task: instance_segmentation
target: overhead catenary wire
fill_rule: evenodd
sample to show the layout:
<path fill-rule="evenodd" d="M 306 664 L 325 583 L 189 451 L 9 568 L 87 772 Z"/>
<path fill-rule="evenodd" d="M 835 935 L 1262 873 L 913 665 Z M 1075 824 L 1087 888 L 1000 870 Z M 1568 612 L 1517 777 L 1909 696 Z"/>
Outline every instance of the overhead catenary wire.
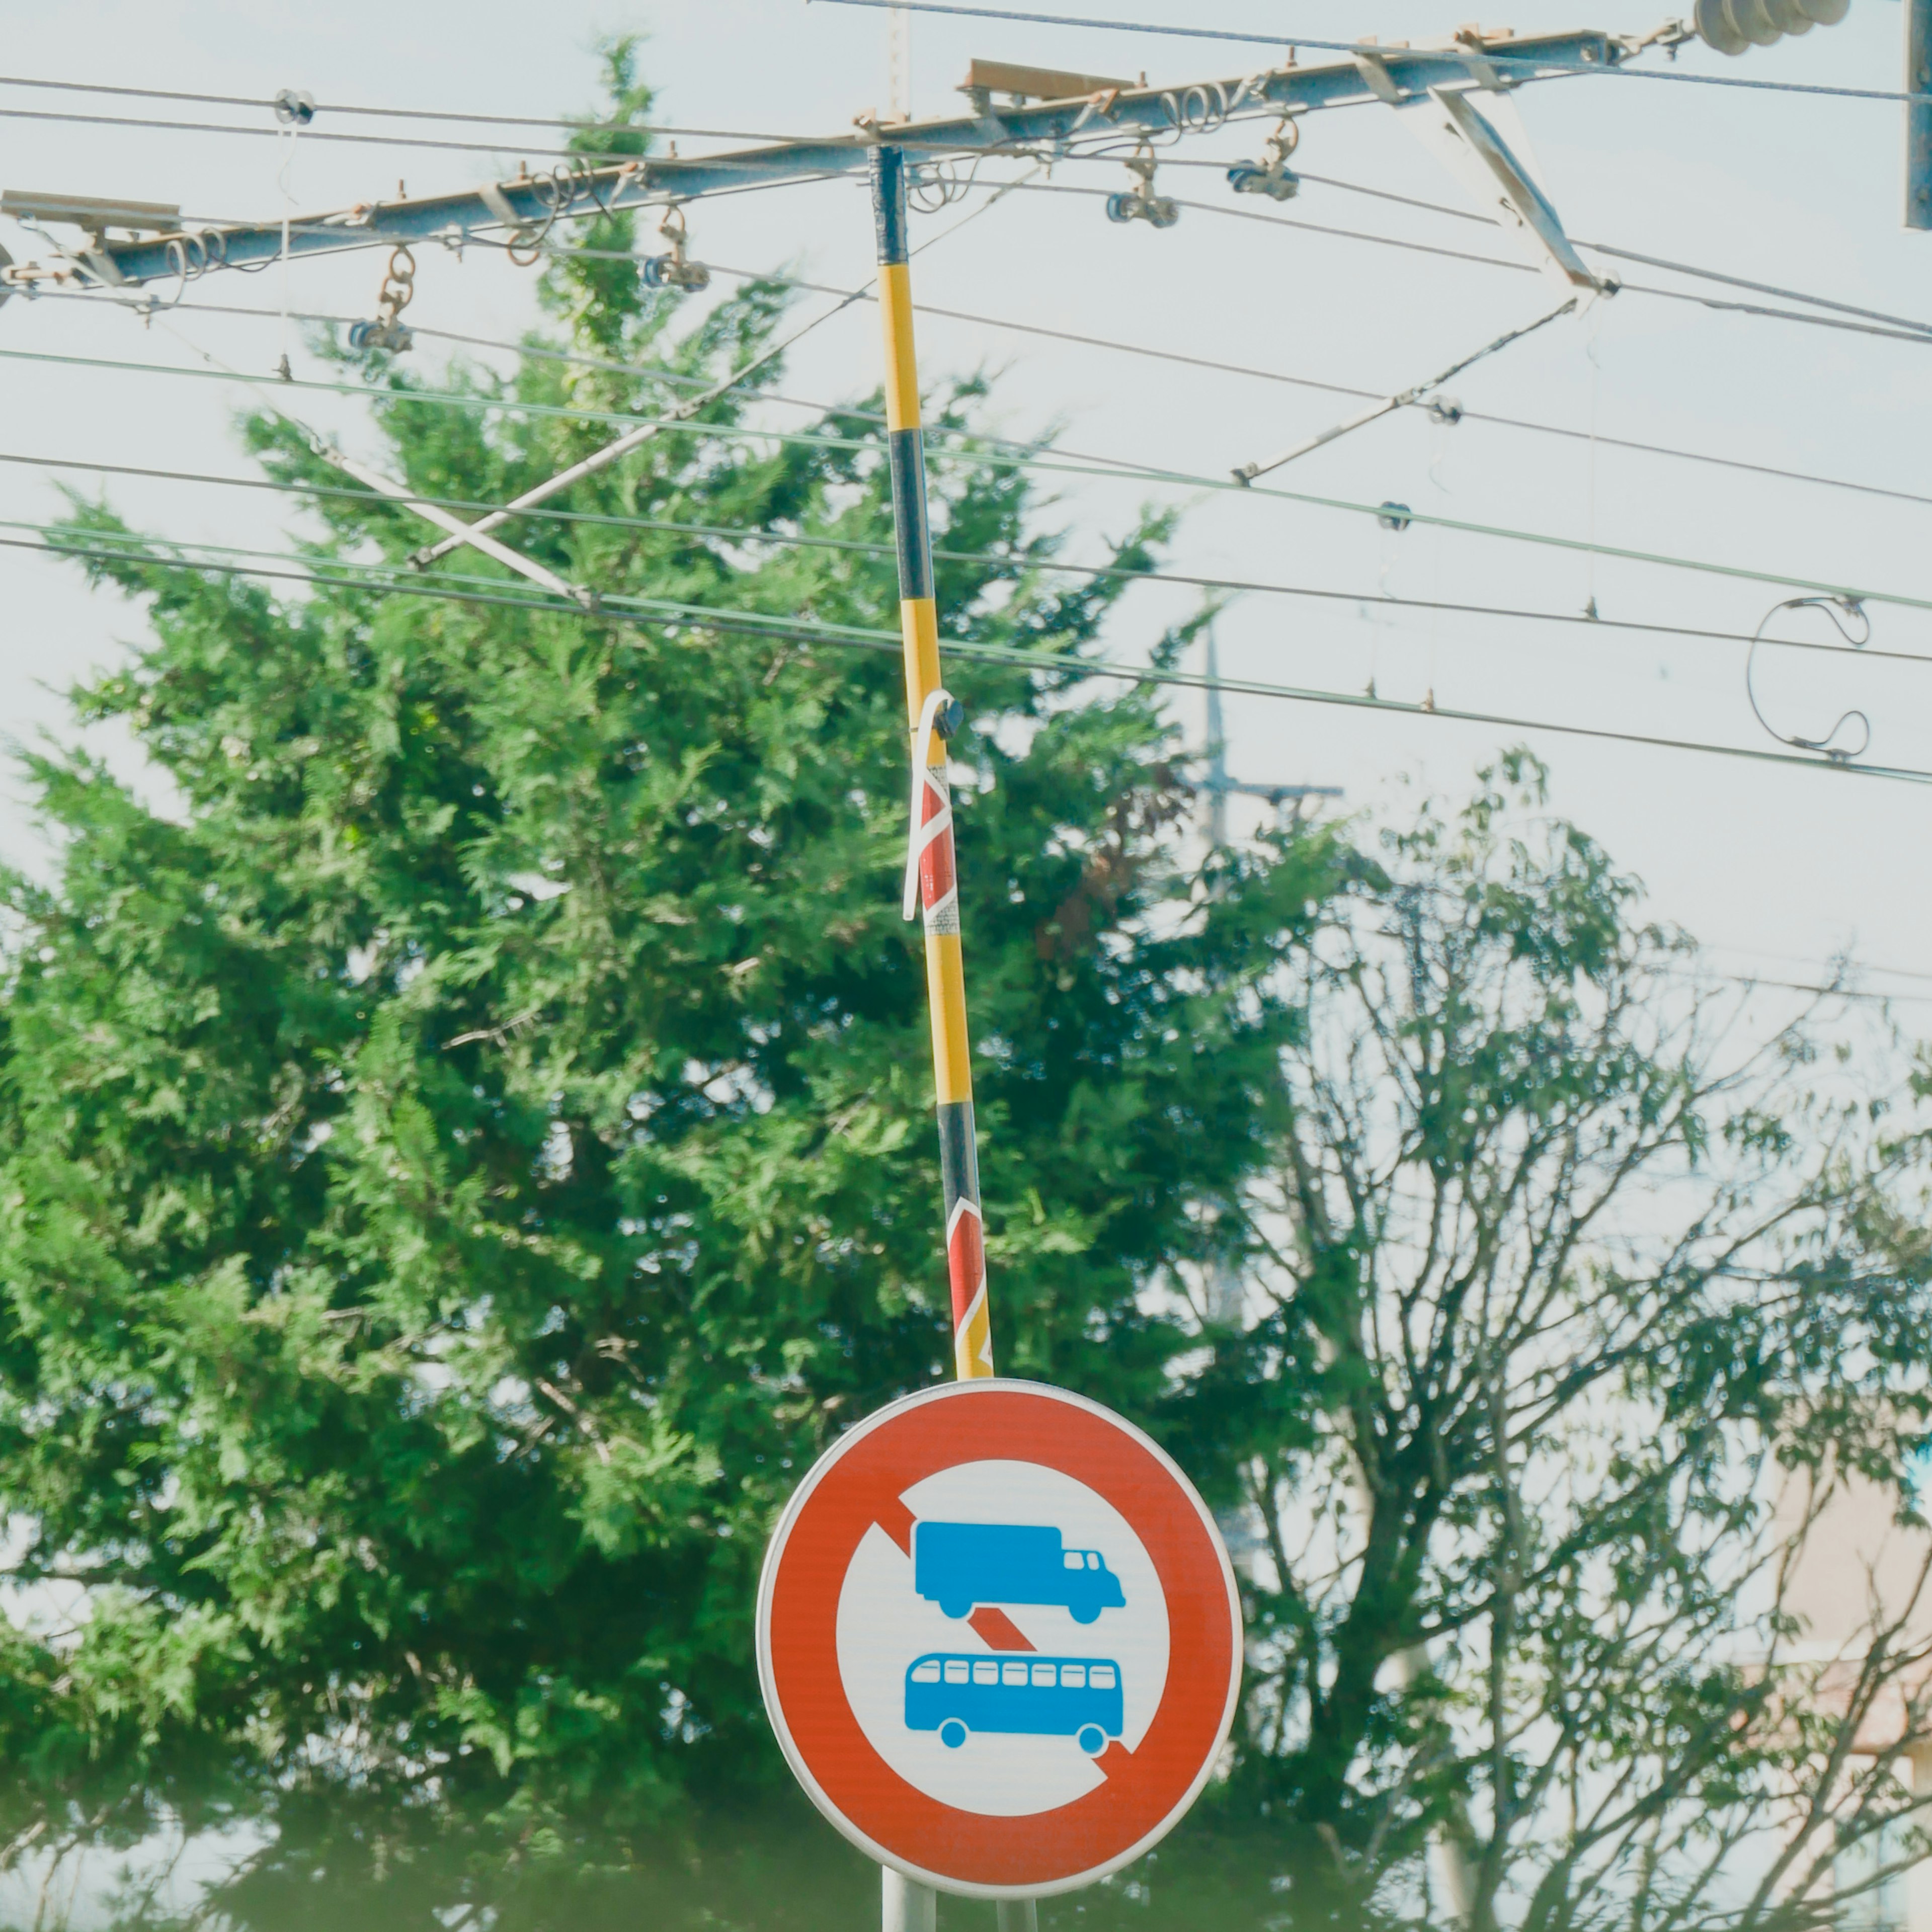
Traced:
<path fill-rule="evenodd" d="M 818 3 L 964 16 L 1082 28 L 1116 34 L 1140 34 L 1292 49 L 1304 48 L 1348 54 L 1364 50 L 1384 56 L 1402 50 L 1388 44 L 1318 39 L 1298 34 L 1264 34 L 1247 31 L 1142 22 L 1126 22 L 1041 12 L 950 3 L 948 0 L 818 0 Z M 1598 63 L 1577 65 L 1572 71 L 1577 78 L 1605 76 L 1896 104 L 1932 104 L 1932 95 L 1816 83 L 1780 82 L 1735 76 L 1694 74 Z M 1471 57 L 1505 68 L 1521 58 L 1486 44 Z M 1454 46 L 1430 51 L 1455 52 Z"/>
<path fill-rule="evenodd" d="M 917 314 L 1225 374 L 1352 398 L 1374 400 L 1381 392 L 1071 330 L 928 303 L 915 303 Z M 1755 463 L 1709 452 L 1598 434 L 1594 440 L 1600 446 L 1932 506 L 1932 496 L 1844 478 Z M 1591 440 L 1589 430 L 1465 407 L 1460 419 L 1576 440 Z M 832 292 L 832 286 L 764 272 L 740 269 L 711 262 L 712 272 L 740 279 L 767 280 L 807 292 Z M 622 252 L 585 250 L 574 252 L 613 258 Z M 1426 400 L 1411 406 L 1426 408 Z"/>
<path fill-rule="evenodd" d="M 1932 770 L 1864 764 L 1450 707 L 1404 703 L 1364 694 L 1339 692 L 1252 680 L 1221 678 L 1160 666 L 1129 664 L 947 638 L 948 653 L 1078 680 L 1094 676 L 1139 684 L 1159 684 L 1515 730 L 1528 730 L 1901 782 L 1932 784 Z M 647 598 L 603 598 L 594 610 L 560 599 L 441 588 L 432 583 L 325 578 L 301 559 L 286 560 L 304 567 L 283 572 L 256 566 L 157 556 L 128 546 L 88 545 L 50 527 L 53 541 L 0 538 L 0 547 L 228 575 L 316 584 L 380 596 L 422 596 L 512 608 L 586 621 L 609 620 L 768 635 L 898 653 L 903 646 L 897 632 L 866 630 Z"/>
<path fill-rule="evenodd" d="M 624 132 L 656 135 L 784 142 L 801 137 L 760 130 L 688 128 L 631 122 L 583 120 L 568 116 L 523 116 L 444 110 L 350 104 L 326 100 L 315 104 L 316 114 L 418 119 L 473 124 L 561 128 L 584 132 Z M 279 104 L 275 98 L 175 89 L 150 88 L 95 82 L 0 74 L 0 86 L 274 111 Z"/>
<path fill-rule="evenodd" d="M 937 560 L 991 567 L 996 575 L 1061 574 L 1132 584 L 1161 584 L 1236 595 L 1277 596 L 1340 604 L 1564 626 L 1586 631 L 1750 645 L 1754 633 L 1551 610 L 1432 598 L 1181 572 L 1070 562 L 1022 554 L 962 550 L 936 545 Z M 888 559 L 896 554 L 891 544 L 821 535 L 560 508 L 544 504 L 519 513 L 532 519 L 718 539 L 727 544 L 848 553 Z M 394 508 L 394 499 L 369 490 L 311 482 L 224 476 L 80 459 L 0 452 L 0 464 L 173 482 L 239 488 Z M 503 507 L 488 501 L 416 494 L 414 500 L 452 512 L 488 512 Z M 1868 646 L 1859 651 L 1859 660 L 1932 664 L 1932 653 Z M 1769 639 L 1783 648 L 1842 655 L 1841 646 L 1809 639 Z"/>
<path fill-rule="evenodd" d="M 1568 238 L 1580 249 L 1685 276 L 1704 280 L 1932 336 L 1932 322 L 1902 316 L 1777 284 L 1768 284 L 1696 265 L 1641 253 L 1571 235 Z M 1492 218 L 1476 211 L 1296 169 L 1300 182 L 1390 202 L 1493 230 L 1496 224 Z M 1162 155 L 1161 166 L 1225 169 L 1225 159 Z M 1118 166 L 1118 160 L 1111 156 L 1076 152 L 1062 158 L 1063 160 Z M 1217 204 L 1177 202 L 1177 206 L 1209 207 L 1268 220 L 1259 210 L 1230 210 Z M 1660 292 L 1646 288 L 1633 292 Z"/>
<path fill-rule="evenodd" d="M 184 122 L 148 117 L 103 115 L 0 106 L 0 119 L 83 125 L 120 127 L 153 132 L 272 139 L 281 137 L 287 130 L 272 124 L 256 127 L 223 123 Z M 474 142 L 424 136 L 310 129 L 302 130 L 303 142 L 500 155 L 510 152 L 551 159 L 580 160 L 598 158 L 573 148 Z"/>
<path fill-rule="evenodd" d="M 1920 506 L 1932 506 L 1931 495 L 1862 481 L 1598 432 L 1463 406 L 1458 420 L 1599 446 Z M 1372 401 L 1381 393 L 1374 389 L 922 302 L 914 304 L 916 313 L 974 326 L 1345 398 Z M 702 388 L 707 379 L 607 358 L 440 328 L 412 319 L 412 332 L 422 338 L 532 359 L 633 376 L 673 388 Z M 707 261 L 712 274 L 832 296 L 848 292 L 838 286 L 768 270 L 750 270 Z M 883 413 L 760 389 L 758 400 L 856 420 L 884 422 Z M 146 308 L 106 290 L 40 290 L 31 298 L 114 307 L 141 315 Z M 173 313 L 279 320 L 280 310 L 197 301 L 176 304 Z M 360 318 L 322 312 L 291 310 L 292 320 L 341 328 Z M 592 260 L 638 260 L 632 251 L 582 249 L 554 251 L 560 257 L 576 254 Z M 962 430 L 997 446 L 1032 447 Z M 944 426 L 928 426 L 928 434 L 954 434 Z M 1426 409 L 1426 398 L 1411 406 Z M 861 299 L 875 298 L 868 287 Z"/>
<path fill-rule="evenodd" d="M 1492 256 L 1402 237 L 1393 236 L 1180 197 L 1169 197 L 1175 207 L 1272 226 L 1427 255 L 1534 276 L 1540 272 L 1527 260 Z M 1841 316 L 1814 314 L 1729 301 L 1692 292 L 1623 280 L 1618 292 L 1693 303 L 1708 308 L 1932 346 L 1932 326 L 1909 322 L 1901 326 L 1884 326 Z M 1069 184 L 1034 182 L 1025 184 L 1026 190 L 1106 200 L 1108 190 Z"/>
<path fill-rule="evenodd" d="M 0 359 L 243 383 L 260 388 L 355 395 L 368 400 L 500 411 L 562 419 L 599 422 L 631 430 L 651 423 L 685 435 L 719 440 L 758 440 L 865 452 L 877 446 L 864 440 L 752 427 L 701 423 L 675 417 L 652 418 L 618 411 L 596 410 L 420 388 L 383 392 L 363 384 L 320 382 L 272 375 L 65 356 L 49 351 L 0 350 Z M 1932 598 L 1606 544 L 1414 510 L 1405 512 L 1409 522 L 1450 531 L 1627 562 L 1918 609 L 1932 609 Z M 941 447 L 930 452 L 933 460 L 1021 469 L 1220 494 L 1238 491 L 1244 496 L 1381 518 L 1387 514 L 1382 506 L 1269 484 L 1248 484 L 1072 452 L 1031 456 Z"/>

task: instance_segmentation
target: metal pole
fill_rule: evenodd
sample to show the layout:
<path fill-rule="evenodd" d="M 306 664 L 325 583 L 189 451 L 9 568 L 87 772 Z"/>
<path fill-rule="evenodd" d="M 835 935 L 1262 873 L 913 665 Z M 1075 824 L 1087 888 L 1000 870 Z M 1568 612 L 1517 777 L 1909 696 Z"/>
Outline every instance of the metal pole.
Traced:
<path fill-rule="evenodd" d="M 988 1306 L 952 826 L 944 737 L 936 728 L 912 752 L 921 764 L 916 847 L 925 940 L 956 1376 L 964 1380 L 994 1373 Z M 901 148 L 883 145 L 873 150 L 871 172 L 880 267 L 879 302 L 884 332 L 887 427 L 909 726 L 915 734 L 941 680 L 908 259 L 905 158 Z"/>
<path fill-rule="evenodd" d="M 994 1372 L 988 1314 L 954 843 L 944 742 L 953 724 L 928 703 L 943 692 L 908 265 L 905 157 L 900 148 L 880 145 L 870 157 L 884 346 L 888 440 L 908 722 L 919 776 L 913 847 L 917 855 L 917 894 L 924 932 L 956 1371 L 960 1379 L 990 1377 Z M 936 1932 L 936 1893 L 882 1868 L 884 1932 Z M 1031 1900 L 998 1906 L 1001 1932 L 1035 1932 L 1037 1918 Z M 934 727 L 919 740 L 922 720 L 931 717 Z"/>
<path fill-rule="evenodd" d="M 1039 1932 L 1036 1902 L 1029 1899 L 998 1904 L 998 1932 Z"/>
<path fill-rule="evenodd" d="M 1905 105 L 1905 226 L 1910 229 L 1932 230 L 1932 106 L 1916 98 Z M 1905 92 L 1912 95 L 1932 94 L 1932 0 L 1906 0 L 1904 8 L 1905 41 Z"/>
<path fill-rule="evenodd" d="M 881 1866 L 882 1932 L 937 1932 L 937 1893 L 932 1889 L 910 1880 L 891 1868 Z"/>

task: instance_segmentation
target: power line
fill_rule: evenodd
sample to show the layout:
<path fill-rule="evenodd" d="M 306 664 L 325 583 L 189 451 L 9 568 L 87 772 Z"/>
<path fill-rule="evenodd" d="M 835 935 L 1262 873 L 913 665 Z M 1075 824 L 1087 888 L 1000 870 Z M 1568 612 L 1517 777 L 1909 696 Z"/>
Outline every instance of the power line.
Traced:
<path fill-rule="evenodd" d="M 1174 206 L 1232 218 L 1533 275 L 1540 272 L 1527 261 L 1490 256 L 1430 243 L 1174 196 Z M 1909 322 L 1899 327 L 1882 327 L 1868 322 L 1729 302 L 1692 292 L 1625 281 L 1618 285 L 1622 292 L 1691 302 L 1715 310 L 1739 313 L 1932 346 L 1932 326 Z M 1108 190 L 1056 183 L 1022 184 L 1028 191 L 1106 199 Z M 1616 254 L 1623 251 L 1602 248 L 1598 251 Z M 1792 298 L 1805 301 L 1819 299 L 1800 295 Z M 857 0 L 838 0 L 838 4 L 856 4 Z"/>
<path fill-rule="evenodd" d="M 283 140 L 290 130 L 280 126 L 261 127 L 0 106 L 0 118 L 91 126 L 114 126 L 152 131 Z M 298 138 L 302 146 L 314 142 L 495 154 L 513 151 L 522 154 L 574 160 L 599 158 L 572 148 L 538 147 L 519 143 L 512 149 L 502 144 L 412 135 L 340 132 L 304 128 Z M 666 134 L 698 137 L 707 130 L 663 130 Z M 705 157 L 718 165 L 729 164 L 727 156 Z"/>
<path fill-rule="evenodd" d="M 1336 41 L 1293 34 L 1262 34 L 1246 32 L 1144 22 L 1110 22 L 1084 17 L 956 4 L 944 4 L 944 0 L 820 0 L 820 3 L 989 19 L 1082 28 L 1117 34 L 1142 34 L 1348 53 L 1366 51 L 1384 56 L 1406 50 L 1390 44 Z M 1658 69 L 1630 68 L 1606 62 L 1576 67 L 1572 71 L 1577 77 L 1610 74 L 1622 77 L 1900 104 L 1932 104 L 1932 95 L 1811 83 L 1778 82 L 1738 76 L 1666 72 Z M 1425 50 L 1438 54 L 1466 51 L 1471 58 L 1503 66 L 1518 64 L 1527 58 L 1486 44 L 1479 49 L 1460 50 L 1453 46 Z"/>
<path fill-rule="evenodd" d="M 1921 506 L 1932 506 L 1932 496 L 1838 476 L 1753 462 L 1720 454 L 1464 407 L 1458 419 Z M 1352 399 L 1376 400 L 1382 392 L 940 305 L 915 302 L 917 314 Z M 412 322 L 412 333 L 424 338 L 534 359 L 632 376 L 676 388 L 703 388 L 706 379 L 597 356 L 478 336 Z M 746 281 L 760 281 L 808 293 L 844 296 L 850 292 L 837 286 L 767 271 L 751 271 L 708 262 L 710 272 Z M 760 389 L 759 400 L 856 420 L 884 422 L 882 413 Z M 75 302 L 143 313 L 142 308 L 107 291 L 35 290 L 31 299 Z M 281 310 L 197 302 L 177 304 L 173 311 L 280 321 Z M 319 312 L 290 310 L 287 319 L 343 328 L 360 318 Z M 633 252 L 582 248 L 554 251 L 561 259 L 575 254 L 592 260 L 635 260 Z M 974 434 L 976 439 L 1015 449 L 1033 446 L 933 425 L 928 434 Z M 869 288 L 860 298 L 876 301 Z M 1426 410 L 1426 400 L 1409 406 Z"/>
<path fill-rule="evenodd" d="M 626 122 L 582 121 L 565 116 L 519 116 L 435 110 L 356 105 L 325 101 L 316 104 L 315 112 L 370 117 L 398 118 L 502 126 L 561 127 L 584 132 L 622 132 L 653 135 L 786 142 L 801 137 L 752 130 L 694 128 Z M 274 112 L 279 105 L 275 99 L 14 76 L 0 76 L 0 86 L 214 106 L 254 108 Z"/>
<path fill-rule="evenodd" d="M 367 400 L 497 410 L 556 418 L 602 422 L 633 430 L 647 425 L 704 439 L 767 441 L 859 452 L 877 449 L 874 442 L 824 434 L 704 423 L 677 417 L 655 418 L 622 412 L 592 410 L 413 387 L 384 392 L 358 384 L 330 383 L 252 374 L 70 356 L 47 351 L 0 350 L 0 359 L 34 362 L 56 365 L 237 382 L 253 386 L 358 396 Z M 1408 509 L 1407 520 L 1427 526 L 1628 562 L 1910 608 L 1932 609 L 1932 599 L 1496 525 Z M 1250 496 L 1383 518 L 1384 506 L 1268 484 L 1246 484 L 1076 452 L 1028 456 L 941 448 L 929 452 L 938 460 L 1078 475 L 1224 494 L 1238 490 Z"/>
<path fill-rule="evenodd" d="M 1570 238 L 1579 248 L 1691 278 L 1708 280 L 1932 336 L 1932 322 L 1896 316 L 1802 291 L 1744 278 L 1696 265 L 1655 256 L 1572 236 Z M 1490 218 L 1474 211 L 1298 170 L 1298 180 L 1493 229 L 1496 224 Z M 1163 155 L 1160 165 L 1221 170 L 1227 165 L 1222 160 Z M 1101 165 L 1119 165 L 1114 157 L 1082 152 L 1063 158 L 1068 160 Z M 1219 206 L 1219 212 L 1241 212 L 1267 220 L 1256 211 L 1233 211 Z M 1337 231 L 1355 238 L 1362 238 L 1353 231 Z M 1182 205 L 1207 207 L 1219 205 L 1186 203 Z M 1639 292 L 1664 292 L 1646 288 Z"/>
<path fill-rule="evenodd" d="M 1738 758 L 1753 762 L 1912 783 L 1932 783 L 1932 771 L 1802 757 L 1793 754 L 1428 705 L 1410 705 L 1369 695 L 1326 692 L 1256 680 L 1221 678 L 1156 666 L 1134 666 L 947 638 L 948 655 L 1010 665 L 1077 680 L 1096 676 L 1139 684 L 1160 684 L 1516 730 L 1542 731 L 1617 743 Z M 0 538 L 0 547 L 33 550 L 54 556 L 82 556 L 213 574 L 316 584 L 376 596 L 419 596 L 514 608 L 591 622 L 602 618 L 741 632 L 898 652 L 903 646 L 896 632 L 862 630 L 641 598 L 605 598 L 597 611 L 554 599 L 444 590 L 431 584 L 324 578 L 309 567 L 292 571 L 160 556 L 126 548 L 106 548 L 70 542 L 64 532 L 45 526 L 15 526 L 41 529 L 53 542 Z"/>
<path fill-rule="evenodd" d="M 1749 645 L 1754 633 L 1589 615 L 1582 613 L 1478 604 L 1183 572 L 1073 562 L 1008 553 L 961 550 L 938 546 L 933 553 L 938 560 L 994 567 L 1016 576 L 1040 572 L 1229 592 L 1288 596 L 1360 606 L 1562 625 L 1583 629 Z M 542 520 L 695 536 L 786 549 L 820 549 L 887 559 L 896 554 L 892 544 L 855 539 L 533 506 L 518 514 Z M 351 501 L 392 510 L 395 500 L 367 490 L 311 482 L 293 482 L 0 452 L 0 464 Z M 415 494 L 415 501 L 452 512 L 488 514 L 505 507 L 493 502 Z M 1857 652 L 1859 660 L 1932 664 L 1932 654 L 1867 646 Z M 1779 648 L 1844 655 L 1842 645 L 1812 640 L 1767 638 L 1762 641 Z"/>
<path fill-rule="evenodd" d="M 0 119 L 97 127 L 110 126 L 144 130 L 202 135 L 220 135 L 283 140 L 290 130 L 278 126 L 251 126 L 0 106 Z M 346 144 L 500 154 L 506 151 L 501 146 L 427 136 L 339 132 L 304 129 L 298 139 L 303 147 L 310 143 Z M 558 158 L 581 158 L 576 151 L 567 148 L 520 147 L 518 152 Z"/>
<path fill-rule="evenodd" d="M 1354 399 L 1377 400 L 1381 392 L 1076 332 L 916 302 L 913 307 L 920 314 L 1019 334 Z M 1798 471 L 1672 446 L 1664 446 L 1465 407 L 1461 419 L 1634 452 L 1931 506 L 1930 496 L 1814 472 Z M 732 268 L 714 262 L 707 264 L 713 272 L 743 280 L 764 280 L 809 292 L 833 292 L 831 286 L 765 272 Z M 599 259 L 622 259 L 625 250 L 572 250 Z"/>

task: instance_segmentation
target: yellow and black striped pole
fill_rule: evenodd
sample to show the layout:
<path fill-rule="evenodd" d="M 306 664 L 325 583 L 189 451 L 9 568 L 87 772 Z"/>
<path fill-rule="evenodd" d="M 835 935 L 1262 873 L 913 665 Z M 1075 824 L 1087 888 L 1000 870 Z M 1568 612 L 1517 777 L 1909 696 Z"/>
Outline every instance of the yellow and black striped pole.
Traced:
<path fill-rule="evenodd" d="M 974 1114 L 953 832 L 944 737 L 934 724 L 944 704 L 908 258 L 905 159 L 902 149 L 882 145 L 872 151 L 872 177 L 880 268 L 879 298 L 884 334 L 886 412 L 908 718 L 917 778 L 912 838 L 925 940 L 956 1373 L 962 1379 L 992 1376 L 993 1366 Z"/>

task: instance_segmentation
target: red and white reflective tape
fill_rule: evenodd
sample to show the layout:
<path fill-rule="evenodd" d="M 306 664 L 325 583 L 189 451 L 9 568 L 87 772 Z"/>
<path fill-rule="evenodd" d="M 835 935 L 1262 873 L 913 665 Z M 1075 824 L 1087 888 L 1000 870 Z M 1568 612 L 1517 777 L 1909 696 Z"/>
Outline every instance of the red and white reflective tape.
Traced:
<path fill-rule="evenodd" d="M 912 737 L 912 784 L 909 819 L 909 844 L 904 884 L 902 916 L 910 921 L 920 908 L 926 933 L 958 934 L 961 931 L 949 785 L 944 758 L 937 767 L 926 764 L 926 753 L 939 712 L 953 702 L 950 694 L 941 687 L 928 694 Z"/>

